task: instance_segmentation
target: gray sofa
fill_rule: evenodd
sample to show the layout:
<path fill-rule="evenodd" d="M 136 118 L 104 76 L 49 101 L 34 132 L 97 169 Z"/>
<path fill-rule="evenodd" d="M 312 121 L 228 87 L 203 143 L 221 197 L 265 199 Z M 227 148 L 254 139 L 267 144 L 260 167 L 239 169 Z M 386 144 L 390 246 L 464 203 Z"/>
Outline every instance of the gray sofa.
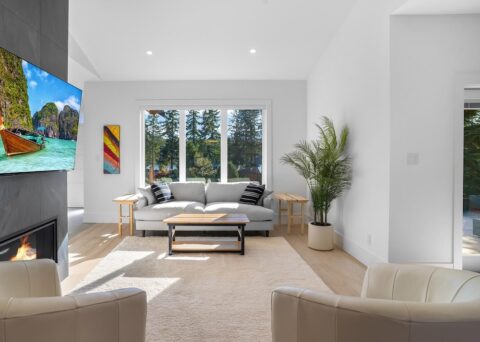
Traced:
<path fill-rule="evenodd" d="M 274 213 L 271 208 L 272 202 L 272 195 L 270 191 L 266 192 L 258 205 L 251 205 L 239 203 L 240 198 L 248 182 L 232 183 L 210 183 L 206 184 L 199 182 L 177 182 L 168 184 L 176 200 L 165 203 L 159 203 L 149 204 L 147 198 L 140 195 L 134 211 L 134 215 L 136 230 L 145 232 L 150 230 L 163 231 L 168 231 L 167 225 L 163 223 L 163 219 L 182 213 L 245 213 L 251 222 L 245 226 L 245 230 L 250 231 L 264 231 L 267 237 L 269 232 L 273 227 L 273 219 Z M 188 227 L 188 230 L 197 230 L 201 231 L 218 230 L 218 228 L 207 226 L 200 226 L 196 227 Z M 222 227 L 221 230 L 236 230 L 236 227 Z M 175 230 L 183 230 L 187 227 L 177 226 Z"/>

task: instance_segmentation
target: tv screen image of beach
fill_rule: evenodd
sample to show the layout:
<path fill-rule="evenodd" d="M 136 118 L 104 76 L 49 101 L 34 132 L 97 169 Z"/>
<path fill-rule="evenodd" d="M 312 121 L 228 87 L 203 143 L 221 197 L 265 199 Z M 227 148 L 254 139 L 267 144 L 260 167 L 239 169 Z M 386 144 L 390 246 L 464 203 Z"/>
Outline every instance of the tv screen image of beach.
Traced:
<path fill-rule="evenodd" d="M 15 173 L 58 170 L 70 170 L 74 169 L 79 119 L 80 105 L 82 97 L 82 91 L 40 68 L 26 61 L 4 49 L 0 47 L 0 173 Z"/>

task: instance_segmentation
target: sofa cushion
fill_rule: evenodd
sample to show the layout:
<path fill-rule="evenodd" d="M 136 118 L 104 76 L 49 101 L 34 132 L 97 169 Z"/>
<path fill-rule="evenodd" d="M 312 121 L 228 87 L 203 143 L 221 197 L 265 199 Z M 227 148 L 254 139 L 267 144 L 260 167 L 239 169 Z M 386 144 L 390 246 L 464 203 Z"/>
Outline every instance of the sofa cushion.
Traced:
<path fill-rule="evenodd" d="M 213 203 L 208 203 L 205 207 L 204 212 L 209 214 L 216 213 L 239 213 L 247 215 L 248 219 L 251 221 L 269 221 L 273 220 L 273 216 L 274 214 L 273 210 L 259 206 L 237 203 L 239 202 L 217 202 Z"/>
<path fill-rule="evenodd" d="M 199 202 L 189 201 L 171 201 L 164 203 L 159 203 L 140 208 L 141 209 L 136 210 L 134 215 L 136 220 L 151 221 L 160 221 L 164 219 L 178 214 L 185 213 L 203 213 L 204 209 L 204 204 Z"/>
<path fill-rule="evenodd" d="M 205 184 L 202 182 L 174 182 L 169 184 L 170 189 L 176 200 L 181 201 L 193 201 L 203 203 L 205 203 Z"/>
<path fill-rule="evenodd" d="M 249 182 L 240 182 L 236 183 L 208 183 L 206 187 L 206 203 L 223 202 L 239 202 L 240 198 Z"/>

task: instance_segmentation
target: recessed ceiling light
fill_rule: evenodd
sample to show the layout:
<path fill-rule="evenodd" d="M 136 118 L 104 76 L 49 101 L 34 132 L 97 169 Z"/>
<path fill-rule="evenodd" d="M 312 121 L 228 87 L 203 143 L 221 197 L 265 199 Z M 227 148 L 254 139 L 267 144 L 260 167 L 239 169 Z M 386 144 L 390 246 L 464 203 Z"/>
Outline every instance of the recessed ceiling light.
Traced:
<path fill-rule="evenodd" d="M 249 50 L 250 54 L 256 54 L 257 50 L 256 52 L 256 49 L 253 49 L 253 48 Z"/>
<path fill-rule="evenodd" d="M 147 50 L 146 53 L 148 55 L 153 55 L 153 52 L 151 50 Z"/>

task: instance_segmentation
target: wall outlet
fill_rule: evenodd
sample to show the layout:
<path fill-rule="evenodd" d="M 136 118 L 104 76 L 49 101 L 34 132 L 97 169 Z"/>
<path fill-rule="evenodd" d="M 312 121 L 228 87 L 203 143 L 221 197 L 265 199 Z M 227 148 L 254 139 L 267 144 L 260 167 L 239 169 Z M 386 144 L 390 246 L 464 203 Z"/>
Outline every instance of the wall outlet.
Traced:
<path fill-rule="evenodd" d="M 411 166 L 414 165 L 418 165 L 419 163 L 419 154 L 417 153 L 410 152 L 406 154 L 408 155 L 407 156 L 406 161 L 407 165 Z"/>
<path fill-rule="evenodd" d="M 372 244 L 372 235 L 369 233 L 367 236 L 367 244 L 370 245 Z"/>

